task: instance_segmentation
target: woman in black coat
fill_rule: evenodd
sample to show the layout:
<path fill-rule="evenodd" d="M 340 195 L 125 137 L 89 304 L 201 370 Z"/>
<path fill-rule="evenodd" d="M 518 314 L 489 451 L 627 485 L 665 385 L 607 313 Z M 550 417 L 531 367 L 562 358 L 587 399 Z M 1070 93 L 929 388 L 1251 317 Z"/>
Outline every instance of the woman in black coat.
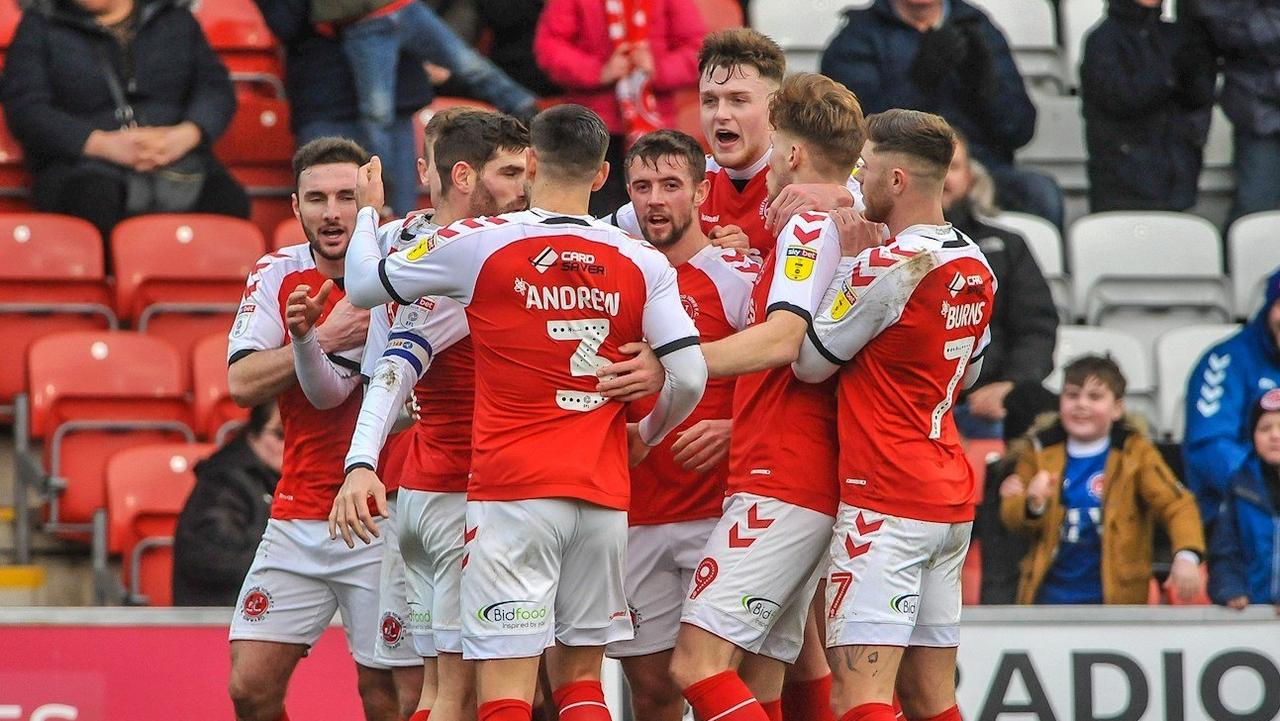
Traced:
<path fill-rule="evenodd" d="M 1107 17 L 1087 36 L 1081 68 L 1081 90 L 1087 142 L 1090 210 L 1185 210 L 1195 204 L 1214 95 L 1215 65 L 1204 32 L 1193 22 L 1162 22 L 1160 0 L 1110 0 Z"/>
<path fill-rule="evenodd" d="M 117 222 L 132 213 L 162 210 L 218 213 L 248 218 L 249 206 L 245 192 L 212 156 L 211 144 L 225 131 L 237 107 L 229 74 L 208 43 L 193 15 L 176 0 L 41 0 L 25 11 L 13 38 L 0 84 L 0 98 L 9 128 L 22 146 L 34 180 L 33 199 L 37 209 L 85 217 L 106 235 Z M 194 190 L 190 207 L 157 207 L 143 202 L 136 177 L 132 199 L 128 194 L 130 170 L 153 175 L 157 169 L 179 169 L 187 179 L 205 172 L 203 181 L 187 187 Z M 126 127 L 108 80 L 107 68 L 113 69 L 137 127 Z"/>

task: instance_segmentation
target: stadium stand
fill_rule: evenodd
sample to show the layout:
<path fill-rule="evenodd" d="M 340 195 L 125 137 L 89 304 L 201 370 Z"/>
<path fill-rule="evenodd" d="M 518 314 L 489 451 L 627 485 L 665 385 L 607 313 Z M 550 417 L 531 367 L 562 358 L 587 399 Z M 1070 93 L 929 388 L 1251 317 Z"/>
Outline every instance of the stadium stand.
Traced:
<path fill-rule="evenodd" d="M 1053 5 L 1047 0 L 971 0 L 971 4 L 983 10 L 1003 32 L 1013 52 L 1015 61 L 1021 74 L 1032 84 L 1063 91 L 1066 86 L 1064 61 L 1056 39 L 1056 22 Z"/>
<path fill-rule="evenodd" d="M 1065 192 L 1082 192 L 1088 188 L 1085 167 L 1087 159 L 1084 137 L 1084 129 L 1080 97 L 1051 94 L 1032 89 L 1029 94 L 1037 110 L 1036 130 L 1031 142 L 1019 150 L 1016 155 L 1018 163 L 1053 175 Z"/>
<path fill-rule="evenodd" d="M 277 250 L 289 246 L 309 242 L 301 225 L 295 217 L 291 216 L 280 221 L 276 226 L 272 234 L 271 250 Z"/>
<path fill-rule="evenodd" d="M 1239 330 L 1240 324 L 1219 324 L 1215 325 L 1195 325 L 1171 330 L 1160 336 L 1156 343 L 1154 357 L 1158 384 L 1157 395 L 1159 418 L 1159 426 L 1167 439 L 1181 441 L 1185 425 L 1184 404 L 1189 375 L 1203 353 L 1211 346 Z"/>
<path fill-rule="evenodd" d="M 12 42 L 14 32 L 21 18 L 21 12 L 16 0 L 0 0 L 0 67 L 2 69 L 5 55 Z"/>
<path fill-rule="evenodd" d="M 256 83 L 236 83 L 237 110 L 226 132 L 214 146 L 215 154 L 252 196 L 269 195 L 288 197 L 294 185 L 291 164 L 294 142 L 289 123 L 289 108 L 282 91 L 270 84 Z"/>
<path fill-rule="evenodd" d="M 117 328 L 104 271 L 102 239 L 95 227 L 83 219 L 52 214 L 25 213 L 21 214 L 0 214 L 0 332 L 14 361 L 0 365 L 0 417 L 11 418 L 13 399 L 27 387 L 23 360 L 32 341 L 50 334 L 75 330 L 99 330 Z"/>
<path fill-rule="evenodd" d="M 252 0 L 198 0 L 192 8 L 211 45 L 234 77 L 248 73 L 254 76 L 265 74 L 279 78 L 283 76 L 282 57 L 271 33 L 256 6 Z"/>
<path fill-rule="evenodd" d="M 227 374 L 227 356 L 228 338 L 226 329 L 214 332 L 196 343 L 192 353 L 193 420 L 195 429 L 200 437 L 221 446 L 230 434 L 241 426 L 248 418 L 248 411 L 237 406 L 230 396 Z"/>
<path fill-rule="evenodd" d="M 1024 238 L 1048 284 L 1061 320 L 1068 324 L 1074 317 L 1070 284 L 1070 280 L 1065 271 L 1063 253 L 1063 243 L 1061 235 L 1052 223 L 1035 215 L 1006 211 L 988 220 L 994 224 L 1018 232 Z"/>
<path fill-rule="evenodd" d="M 1087 354 L 1110 356 L 1117 364 L 1128 380 L 1125 399 L 1128 410 L 1143 413 L 1154 429 L 1158 424 L 1158 418 L 1155 412 L 1155 377 L 1151 369 L 1150 354 L 1138 339 L 1121 330 L 1100 327 L 1063 325 L 1059 327 L 1054 357 L 1054 369 L 1043 384 L 1057 394 L 1062 389 L 1062 369 L 1073 360 Z"/>
<path fill-rule="evenodd" d="M 21 146 L 8 130 L 6 121 L 0 113 L 0 210 L 22 210 L 26 208 L 29 194 L 30 178 L 24 166 L 24 156 Z"/>
<path fill-rule="evenodd" d="M 178 516 L 195 483 L 193 466 L 215 450 L 214 444 L 159 444 L 131 448 L 115 454 L 108 463 L 106 471 L 107 509 L 110 547 L 121 552 L 125 603 L 133 605 L 170 606 L 172 602 L 173 537 Z"/>
<path fill-rule="evenodd" d="M 189 357 L 192 346 L 204 336 L 230 328 L 248 274 L 264 250 L 264 238 L 252 222 L 226 216 L 198 214 L 160 214 L 126 219 L 113 230 L 111 242 L 115 268 L 117 312 L 140 332 L 160 336 L 169 341 L 184 359 Z"/>
<path fill-rule="evenodd" d="M 871 4 L 871 0 L 856 0 L 848 3 L 837 0 L 803 0 L 799 2 L 788 2 L 776 0 L 757 0 L 749 5 L 751 27 L 773 38 L 786 53 L 788 72 L 817 72 L 821 54 L 834 36 L 844 24 L 843 13 L 846 9 L 865 7 Z"/>
<path fill-rule="evenodd" d="M 1266 278 L 1280 265 L 1280 211 L 1270 211 L 1245 216 L 1232 224 L 1228 232 L 1228 252 L 1229 272 L 1234 292 L 1235 317 L 1246 320 L 1262 306 Z"/>

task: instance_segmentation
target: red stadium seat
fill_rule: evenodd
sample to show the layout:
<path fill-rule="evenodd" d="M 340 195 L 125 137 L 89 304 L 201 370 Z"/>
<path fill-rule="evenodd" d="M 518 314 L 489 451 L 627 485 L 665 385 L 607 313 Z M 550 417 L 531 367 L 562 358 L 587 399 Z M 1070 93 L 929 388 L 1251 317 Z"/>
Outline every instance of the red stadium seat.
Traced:
<path fill-rule="evenodd" d="M 696 139 L 706 152 L 710 153 L 710 148 L 702 130 L 700 114 L 700 104 L 698 92 L 695 88 L 688 88 L 675 91 L 674 96 L 676 107 L 675 129 L 685 133 Z"/>
<path fill-rule="evenodd" d="M 103 247 L 101 238 L 95 227 L 82 219 L 62 215 L 34 214 L 0 215 L 0 332 L 14 361 L 0 365 L 0 406 L 8 406 L 26 387 L 24 358 L 32 341 L 45 335 L 74 330 L 98 330 L 116 327 L 103 266 Z"/>
<path fill-rule="evenodd" d="M 193 11 L 211 45 L 232 73 L 266 73 L 282 78 L 282 63 L 279 50 L 269 28 L 252 0 L 202 0 Z"/>
<path fill-rule="evenodd" d="M 19 196 L 24 197 L 28 195 L 31 181 L 24 164 L 24 154 L 21 146 L 8 130 L 7 124 L 0 114 L 0 196 Z M 0 0 L 1 5 L 7 0 Z"/>
<path fill-rule="evenodd" d="M 282 189 L 278 191 L 255 190 L 250 196 L 251 210 L 251 222 L 258 227 L 264 238 L 274 238 L 275 230 L 282 221 L 287 220 L 294 221 L 291 197 L 292 189 Z"/>
<path fill-rule="evenodd" d="M 249 411 L 240 408 L 231 400 L 228 384 L 227 361 L 228 336 L 225 330 L 206 337 L 197 343 L 192 353 L 193 405 L 195 428 L 201 437 L 221 444 L 224 435 L 245 422 Z"/>
<path fill-rule="evenodd" d="M 1207 593 L 1207 585 L 1208 577 L 1207 564 L 1200 564 L 1201 586 L 1203 590 L 1189 601 L 1182 601 L 1172 592 L 1161 589 L 1166 602 L 1170 605 L 1178 606 L 1191 605 L 1212 605 L 1212 602 Z"/>
<path fill-rule="evenodd" d="M 3 66 L 4 57 L 12 43 L 13 36 L 21 17 L 21 11 L 16 0 L 0 0 L 0 67 Z"/>
<path fill-rule="evenodd" d="M 309 242 L 301 225 L 295 217 L 290 217 L 280 221 L 276 227 L 272 236 L 272 250 L 278 250 L 285 247 Z"/>
<path fill-rule="evenodd" d="M 237 110 L 226 132 L 214 146 L 215 153 L 252 195 L 256 191 L 287 192 L 293 188 L 292 160 L 294 141 L 290 127 L 289 105 L 285 99 L 257 85 L 237 84 Z"/>
<path fill-rule="evenodd" d="M 217 449 L 213 444 L 160 444 L 135 447 L 117 453 L 108 462 L 106 474 L 109 545 L 122 553 L 122 570 L 129 603 L 141 605 L 172 606 L 173 538 L 178 517 L 195 484 L 194 465 Z"/>
<path fill-rule="evenodd" d="M 116 307 L 122 318 L 132 321 L 139 331 L 167 338 L 185 359 L 197 341 L 215 332 L 228 332 L 243 292 L 245 280 L 265 248 L 261 232 L 249 221 L 225 216 L 198 214 L 161 214 L 129 218 L 115 227 L 111 239 L 117 285 Z"/>
<path fill-rule="evenodd" d="M 79 331 L 52 335 L 34 341 L 27 356 L 30 399 L 30 438 L 44 440 L 43 465 L 51 484 L 50 521 L 55 531 L 83 531 L 88 529 L 63 525 L 87 523 L 105 504 L 104 474 L 107 460 L 119 450 L 149 443 L 194 440 L 185 393 L 185 372 L 177 352 L 164 340 L 127 331 Z"/>
<path fill-rule="evenodd" d="M 741 27 L 745 25 L 742 5 L 736 0 L 695 0 L 708 33 L 726 29 Z"/>

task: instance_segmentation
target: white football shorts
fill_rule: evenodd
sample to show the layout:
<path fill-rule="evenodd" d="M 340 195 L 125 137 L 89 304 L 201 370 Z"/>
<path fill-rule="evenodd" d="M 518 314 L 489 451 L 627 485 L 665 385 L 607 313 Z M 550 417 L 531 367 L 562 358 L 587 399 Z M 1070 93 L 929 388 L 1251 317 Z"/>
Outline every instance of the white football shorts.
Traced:
<path fill-rule="evenodd" d="M 443 493 L 400 489 L 398 513 L 399 548 L 403 556 L 408 584 L 409 630 L 418 653 L 424 657 L 435 657 L 439 652 L 462 653 L 460 598 L 466 512 L 466 493 Z"/>
<path fill-rule="evenodd" d="M 374 659 L 381 664 L 392 668 L 422 665 L 422 656 L 416 651 L 409 632 L 410 626 L 411 610 L 407 602 L 406 575 L 398 538 L 399 514 L 398 507 L 398 496 L 403 492 L 393 492 L 387 499 L 390 518 L 378 520 L 378 527 L 383 539 L 383 556 L 380 572 L 379 595 L 380 607 L 378 633 L 374 641 Z"/>

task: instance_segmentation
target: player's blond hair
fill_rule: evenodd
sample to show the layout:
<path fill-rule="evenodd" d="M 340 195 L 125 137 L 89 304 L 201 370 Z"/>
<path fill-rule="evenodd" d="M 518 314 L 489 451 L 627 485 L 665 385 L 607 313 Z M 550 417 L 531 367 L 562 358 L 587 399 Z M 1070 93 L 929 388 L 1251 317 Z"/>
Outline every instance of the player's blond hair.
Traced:
<path fill-rule="evenodd" d="M 834 172 L 851 173 L 859 158 L 867 136 L 867 125 L 858 98 L 842 84 L 822 75 L 811 73 L 797 73 L 785 79 L 770 101 L 769 119 L 774 129 L 793 137 L 809 148 L 814 163 L 822 169 Z"/>
<path fill-rule="evenodd" d="M 874 153 L 897 153 L 908 156 L 916 161 L 917 170 L 927 177 L 940 181 L 946 176 L 955 149 L 956 133 L 941 116 L 914 110 L 891 109 L 871 116 L 867 121 L 868 138 L 875 144 Z"/>
<path fill-rule="evenodd" d="M 729 71 L 741 67 L 750 67 L 755 69 L 761 77 L 780 84 L 783 80 L 786 64 L 785 54 L 777 43 L 769 37 L 748 28 L 732 28 L 710 33 L 705 37 L 698 54 L 699 75 L 705 75 L 709 71 L 719 69 Z"/>

